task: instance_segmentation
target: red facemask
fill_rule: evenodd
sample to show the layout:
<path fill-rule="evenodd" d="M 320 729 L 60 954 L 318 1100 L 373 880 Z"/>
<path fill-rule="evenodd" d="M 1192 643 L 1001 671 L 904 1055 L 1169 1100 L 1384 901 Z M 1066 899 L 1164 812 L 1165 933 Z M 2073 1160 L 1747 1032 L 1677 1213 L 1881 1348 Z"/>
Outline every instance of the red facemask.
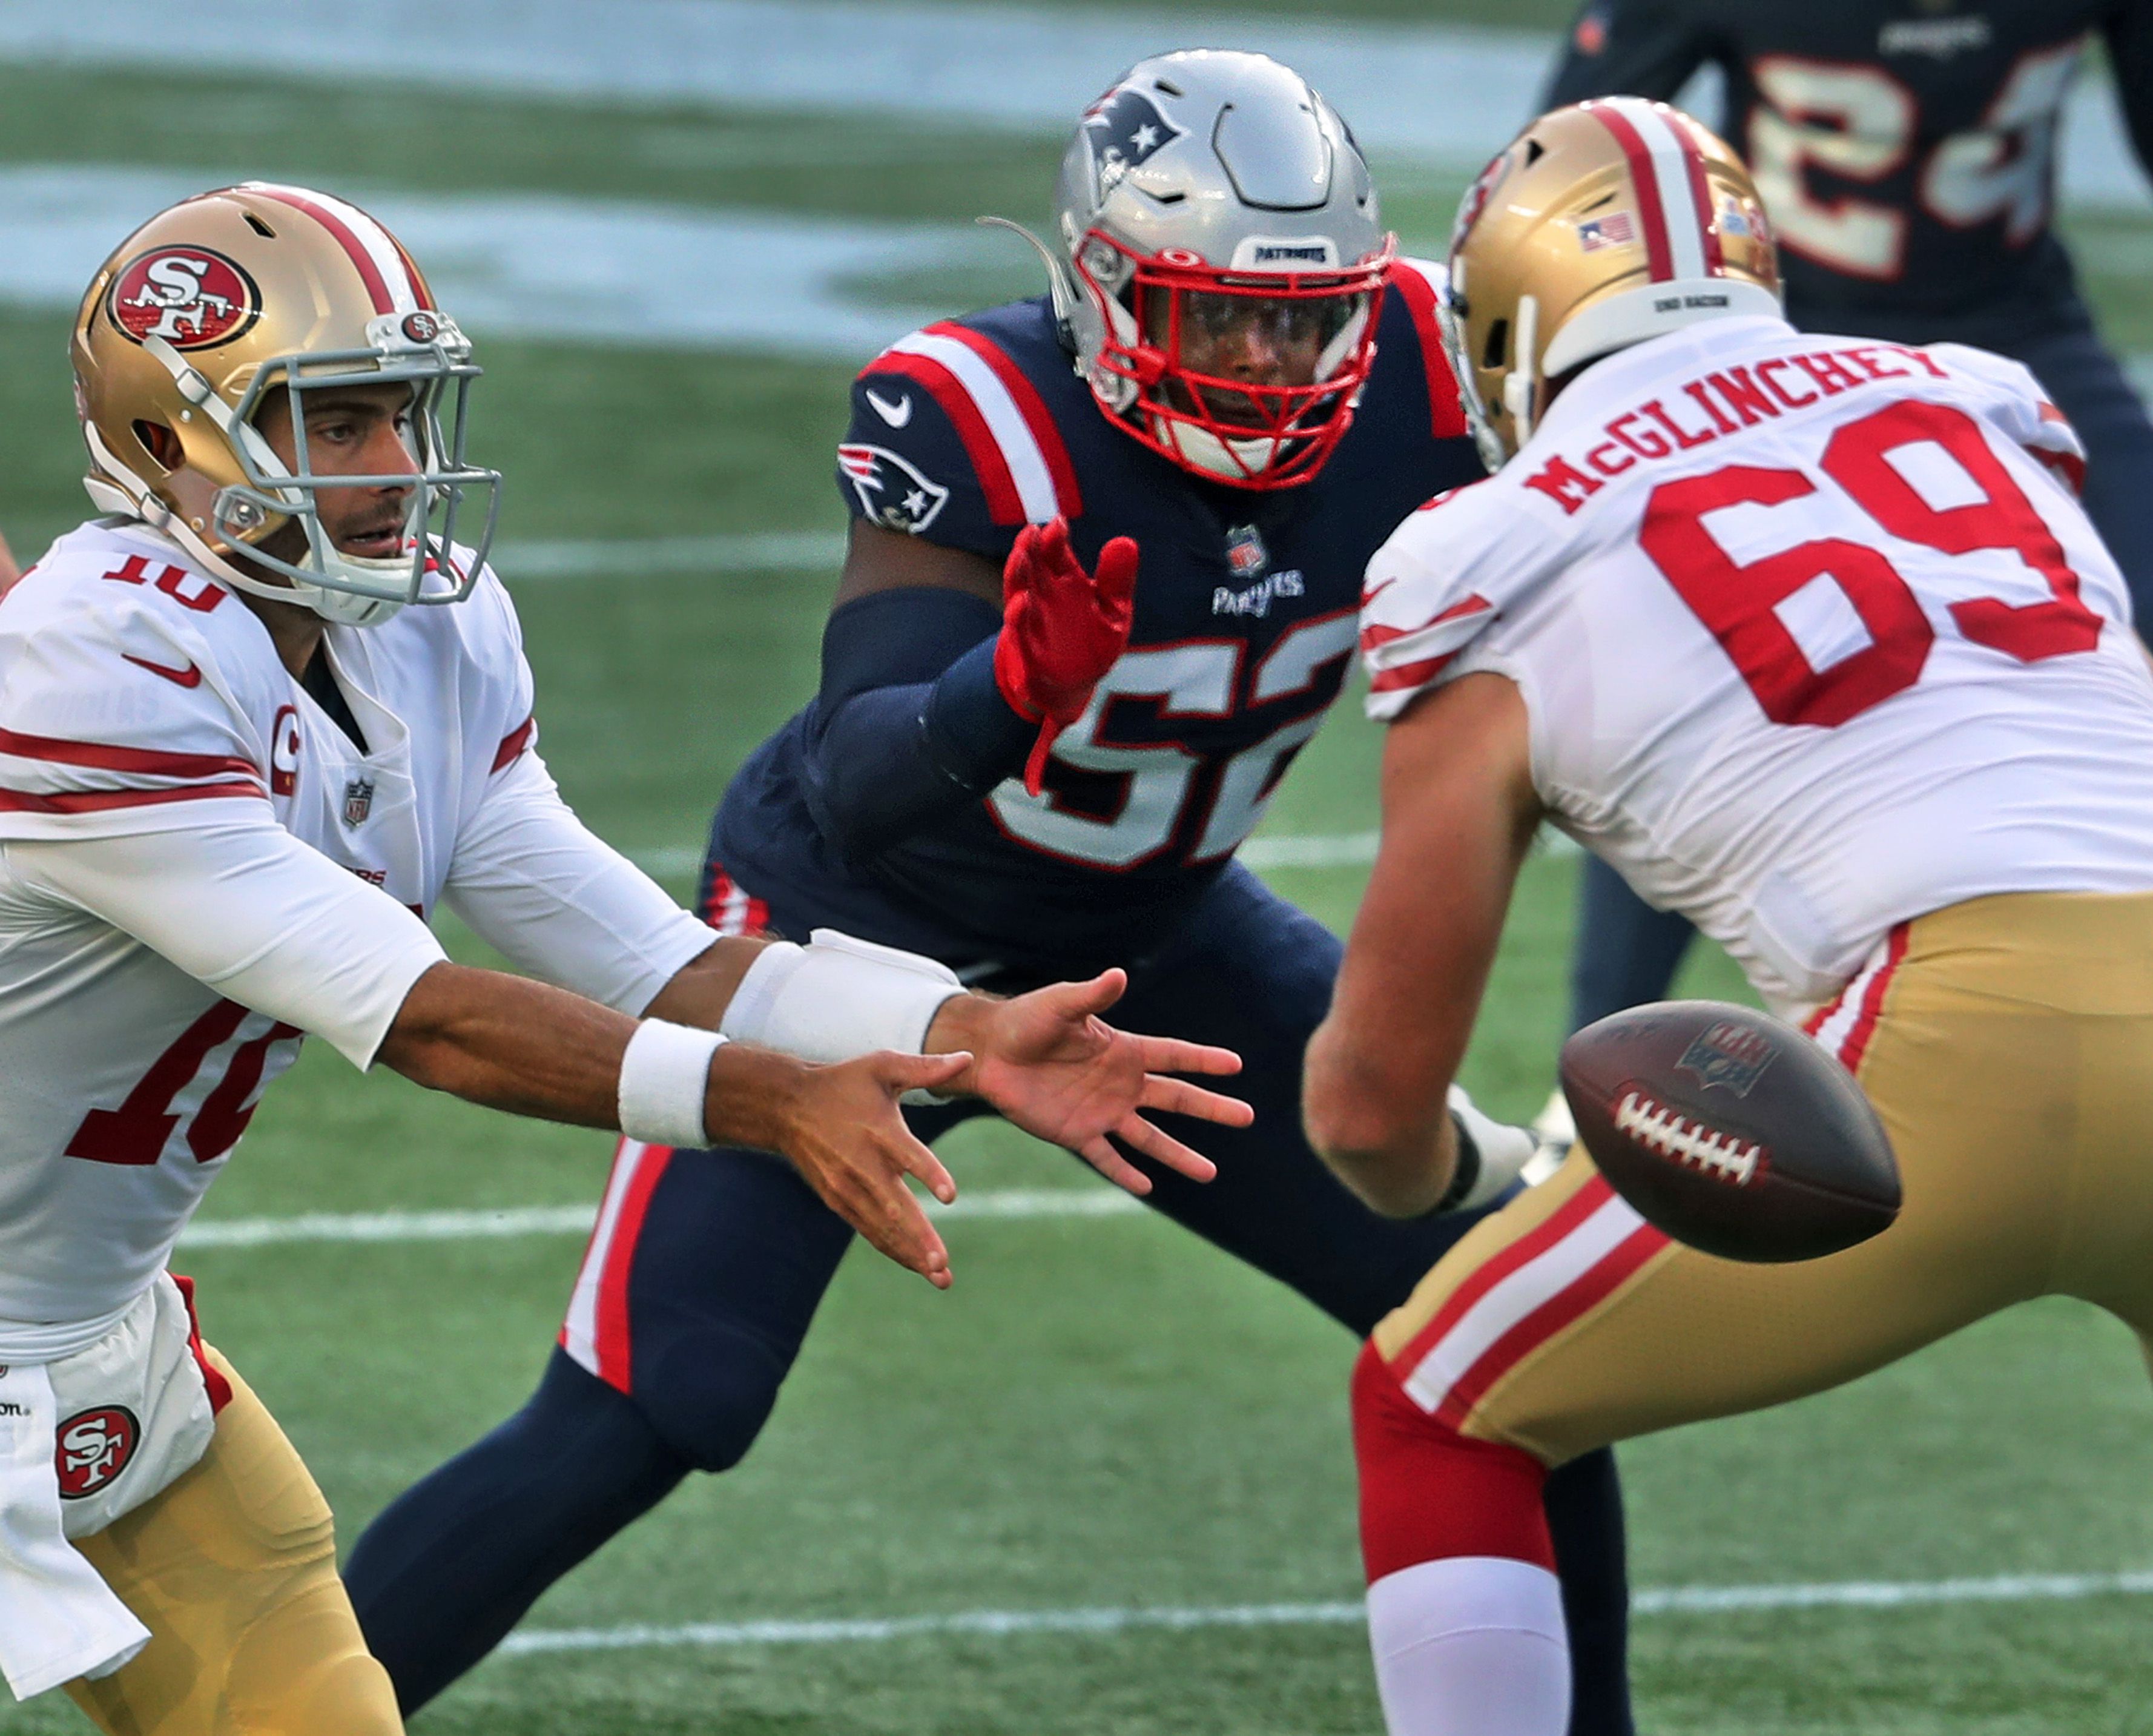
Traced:
<path fill-rule="evenodd" d="M 1379 253 L 1351 267 L 1293 273 L 1234 272 L 1209 266 L 1196 254 L 1173 248 L 1143 258 L 1095 230 L 1078 252 L 1078 270 L 1090 292 L 1107 307 L 1108 334 L 1094 369 L 1134 387 L 1122 424 L 1135 438 L 1187 470 L 1229 486 L 1261 490 L 1295 486 L 1314 476 L 1344 435 L 1372 364 L 1384 277 L 1396 254 L 1389 238 Z M 1100 242 L 1125 255 L 1134 267 L 1119 296 L 1112 296 L 1086 269 L 1084 256 Z"/>

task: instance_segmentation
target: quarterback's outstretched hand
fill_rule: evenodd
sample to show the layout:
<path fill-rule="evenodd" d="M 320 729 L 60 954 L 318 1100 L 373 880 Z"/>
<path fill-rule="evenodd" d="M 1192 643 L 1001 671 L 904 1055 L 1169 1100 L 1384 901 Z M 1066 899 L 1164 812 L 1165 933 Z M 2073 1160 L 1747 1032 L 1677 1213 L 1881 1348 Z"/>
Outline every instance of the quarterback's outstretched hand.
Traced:
<path fill-rule="evenodd" d="M 1117 536 L 1102 548 L 1096 573 L 1087 573 L 1070 547 L 1067 522 L 1058 517 L 1043 526 L 1028 525 L 1020 532 L 1004 570 L 1004 621 L 994 659 L 995 679 L 1002 695 L 1021 716 L 1042 725 L 1024 771 L 1025 787 L 1039 794 L 1046 758 L 1056 735 L 1081 717 L 1097 684 L 1122 654 L 1129 637 L 1139 551 L 1133 539 Z"/>
<path fill-rule="evenodd" d="M 960 1041 L 973 1057 L 949 1088 L 985 1097 L 1013 1125 L 1082 1155 L 1110 1180 L 1134 1195 L 1147 1194 L 1153 1182 L 1114 1149 L 1109 1133 L 1142 1154 L 1194 1180 L 1208 1181 L 1217 1173 L 1214 1163 L 1153 1124 L 1140 1111 L 1163 1111 L 1234 1127 L 1246 1127 L 1255 1117 L 1250 1106 L 1165 1073 L 1230 1074 L 1240 1071 L 1240 1057 L 1230 1050 L 1120 1031 L 1097 1016 L 1119 999 L 1127 986 L 1126 972 L 1113 968 L 1087 982 L 1058 984 L 1001 1002 L 970 995 L 946 1001 L 929 1033 L 930 1047 Z"/>
<path fill-rule="evenodd" d="M 973 1063 L 968 1053 L 906 1056 L 884 1051 L 834 1065 L 807 1068 L 777 1147 L 824 1203 L 885 1255 L 945 1290 L 952 1281 L 948 1251 L 904 1178 L 914 1175 L 944 1204 L 955 1198 L 955 1184 L 941 1163 L 905 1126 L 897 1101 L 908 1090 L 949 1088 Z"/>

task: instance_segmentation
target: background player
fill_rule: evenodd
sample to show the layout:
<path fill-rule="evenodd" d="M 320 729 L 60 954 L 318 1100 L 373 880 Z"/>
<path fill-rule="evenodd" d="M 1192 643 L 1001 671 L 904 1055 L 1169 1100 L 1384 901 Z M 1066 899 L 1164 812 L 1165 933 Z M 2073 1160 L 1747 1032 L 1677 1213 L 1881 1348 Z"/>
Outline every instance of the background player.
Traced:
<path fill-rule="evenodd" d="M 131 235 L 93 280 L 75 323 L 73 359 L 98 519 L 59 541 L 0 606 L 0 1671 L 20 1698 L 64 1683 L 105 1730 L 201 1736 L 246 1726 L 328 1736 L 400 1728 L 387 1678 L 366 1653 L 336 1571 L 328 1508 L 267 1411 L 194 1329 L 191 1296 L 164 1270 L 176 1238 L 306 1032 L 436 1089 L 514 1112 L 685 1141 L 724 1134 L 771 1150 L 895 1258 L 946 1284 L 947 1255 L 903 1183 L 909 1172 L 949 1197 L 948 1177 L 903 1127 L 893 1099 L 906 1088 L 979 1089 L 1047 1133 L 1092 1147 L 1108 1131 L 1199 1174 L 1209 1166 L 1135 1114 L 1142 1102 L 1245 1120 L 1246 1111 L 1146 1069 L 1222 1070 L 1232 1058 L 1191 1045 L 1126 1037 L 1097 1021 L 1113 978 L 990 1004 L 924 960 L 825 941 L 805 949 L 713 935 L 574 820 L 539 761 L 515 614 L 482 557 L 430 525 L 484 501 L 499 478 L 462 461 L 469 347 L 394 238 L 358 209 L 310 190 L 252 184 L 182 202 Z M 568 988 L 450 964 L 422 919 L 446 899 L 507 954 Z"/>
<path fill-rule="evenodd" d="M 1717 66 L 1726 79 L 1725 130 L 1744 147 L 1782 252 L 1788 316 L 1799 328 L 1916 343 L 1968 343 L 2025 363 L 2077 430 L 2088 455 L 2083 503 L 2126 577 L 2137 621 L 2153 617 L 2153 425 L 2129 381 L 2100 342 L 2053 222 L 2057 142 L 2065 94 L 2094 33 L 2105 43 L 2119 100 L 2141 162 L 2153 162 L 2153 6 L 2145 0 L 2088 0 L 1963 10 L 1834 0 L 1589 0 L 1547 95 L 1549 107 L 1618 93 L 1670 99 L 1701 66 Z M 1665 994 L 1693 930 L 1680 914 L 1649 907 L 1603 861 L 1585 864 L 1572 977 L 1571 1028 Z M 1559 1096 L 1549 1107 L 1567 1123 Z"/>
<path fill-rule="evenodd" d="M 1417 1211 L 1446 1184 L 1444 1088 L 1464 1049 L 1521 855 L 1546 817 L 1729 948 L 1768 1003 L 1799 1017 L 1858 1074 L 1896 1148 L 1906 1202 L 1896 1224 L 1858 1249 L 1801 1265 L 1740 1265 L 1671 1244 L 1615 1197 L 1584 1155 L 1474 1230 L 1374 1334 L 1353 1387 L 1372 1637 L 1387 1722 L 1402 1736 L 1559 1736 L 1570 1689 L 1561 1614 L 1535 1493 L 1545 1469 L 1616 1438 L 1779 1403 L 1863 1374 L 2018 1299 L 2070 1293 L 2153 1330 L 2153 692 L 2118 569 L 2071 495 L 2080 451 L 2069 425 L 2023 368 L 1979 351 L 1804 336 L 1774 315 L 1772 251 L 1748 176 L 1723 144 L 1666 107 L 1621 98 L 1557 112 L 1529 127 L 1468 195 L 1453 246 L 1448 341 L 1500 472 L 1407 520 L 1372 564 L 1363 624 L 1375 714 L 1387 720 L 1382 853 L 1307 1072 L 1308 1122 L 1326 1156 L 1385 1209 Z M 1621 215 L 1635 232 L 1621 245 L 1580 246 Z M 1758 1491 L 1727 1491 L 1699 1514 L 1746 1507 Z"/>
<path fill-rule="evenodd" d="M 1433 284 L 1423 267 L 1394 259 L 1366 165 L 1340 120 L 1295 74 L 1258 55 L 1190 52 L 1142 62 L 1087 111 L 1063 165 L 1052 296 L 933 326 L 895 344 L 859 377 L 837 482 L 854 521 L 817 698 L 742 768 L 716 817 L 703 897 L 712 921 L 796 934 L 820 922 L 924 952 L 998 990 L 1113 963 L 1130 969 L 1132 1006 L 1244 1052 L 1255 1128 L 1218 1142 L 1220 1176 L 1207 1189 L 1151 1166 L 1122 1178 L 1163 1211 L 1364 1331 L 1471 1219 L 1385 1223 L 1334 1182 L 1299 1135 L 1300 1056 L 1330 998 L 1338 942 L 1232 859 L 1342 683 L 1364 563 L 1387 527 L 1433 492 L 1480 474 L 1433 328 Z M 615 1169 L 607 1219 L 629 1226 L 593 1245 L 559 1349 L 527 1409 L 392 1504 L 361 1540 L 348 1569 L 363 1623 L 407 1708 L 421 1703 L 489 1649 L 551 1582 L 696 1469 L 735 1464 L 760 1431 L 850 1235 L 779 1166 L 744 1152 L 694 1163 L 630 1144 Z M 1611 1461 L 1594 1457 L 1558 1476 L 1549 1497 L 1579 1638 L 1580 1730 L 1626 1730 L 1620 1518 Z M 1463 1174 L 1454 1204 L 1498 1192 L 1528 1147 L 1476 1120 L 1485 1171 Z M 970 1112 L 956 1105 L 913 1117 L 929 1140 Z"/>

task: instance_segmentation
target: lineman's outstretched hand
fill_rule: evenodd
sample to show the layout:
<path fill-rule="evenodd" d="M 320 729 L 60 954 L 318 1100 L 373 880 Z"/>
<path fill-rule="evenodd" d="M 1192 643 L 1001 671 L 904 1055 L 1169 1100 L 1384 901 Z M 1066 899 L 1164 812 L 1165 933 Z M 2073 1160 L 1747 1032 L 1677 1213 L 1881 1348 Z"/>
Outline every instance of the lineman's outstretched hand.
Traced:
<path fill-rule="evenodd" d="M 914 1175 L 944 1204 L 955 1198 L 955 1184 L 936 1156 L 912 1134 L 899 1113 L 897 1100 L 909 1090 L 949 1090 L 973 1062 L 968 1053 L 913 1056 L 878 1051 L 840 1064 L 806 1068 L 779 1143 L 781 1151 L 822 1200 L 882 1253 L 945 1290 L 952 1281 L 947 1249 L 904 1178 Z"/>
<path fill-rule="evenodd" d="M 995 653 L 995 677 L 1003 695 L 1021 716 L 1042 725 L 1023 774 L 1027 791 L 1038 795 L 1047 756 L 1056 735 L 1082 716 L 1096 686 L 1122 654 L 1129 637 L 1139 551 L 1133 539 L 1117 536 L 1102 548 L 1096 573 L 1087 572 L 1071 548 L 1066 520 L 1058 517 L 1043 526 L 1028 525 L 1019 533 L 1004 571 L 1004 624 Z"/>
<path fill-rule="evenodd" d="M 1151 1191 L 1151 1179 L 1122 1157 L 1107 1136 L 1192 1179 L 1208 1182 L 1217 1172 L 1214 1163 L 1155 1126 L 1141 1111 L 1163 1111 L 1239 1128 L 1254 1120 L 1247 1103 L 1164 1074 L 1229 1075 L 1240 1071 L 1241 1059 L 1231 1050 L 1119 1031 L 1097 1016 L 1118 1000 L 1127 986 L 1126 972 L 1112 968 L 1087 982 L 1057 984 L 1005 1001 L 966 995 L 945 1002 L 929 1034 L 931 1050 L 962 1045 L 973 1056 L 947 1089 L 980 1095 L 1011 1123 L 1036 1136 L 1076 1152 L 1112 1182 L 1139 1197 Z"/>

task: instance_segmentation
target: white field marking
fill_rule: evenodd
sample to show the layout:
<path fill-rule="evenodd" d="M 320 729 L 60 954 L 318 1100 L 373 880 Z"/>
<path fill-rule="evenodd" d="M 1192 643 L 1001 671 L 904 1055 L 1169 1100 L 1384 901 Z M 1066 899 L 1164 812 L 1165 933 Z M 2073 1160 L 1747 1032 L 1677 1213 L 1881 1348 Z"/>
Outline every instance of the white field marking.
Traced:
<path fill-rule="evenodd" d="M 1376 859 L 1378 834 L 1370 832 L 1348 834 L 1261 837 L 1248 840 L 1238 851 L 1239 858 L 1253 869 L 1312 868 L 1368 864 Z M 648 873 L 662 876 L 692 873 L 700 868 L 703 857 L 702 846 L 672 846 L 630 852 L 631 858 Z"/>
<path fill-rule="evenodd" d="M 479 336 L 524 336 L 593 344 L 735 349 L 858 362 L 948 308 L 878 307 L 847 286 L 878 274 L 978 265 L 1005 244 L 967 225 L 888 222 L 518 193 L 434 193 L 347 188 L 421 260 L 442 305 Z M 213 174 L 129 165 L 51 163 L 0 168 L 0 231 L 13 240 L 0 254 L 0 300 L 35 308 L 71 308 L 114 242 L 160 207 L 201 191 Z M 701 562 L 700 553 L 675 552 L 671 558 Z"/>
<path fill-rule="evenodd" d="M 1407 27 L 1250 18 L 1225 10 L 1158 19 L 1102 8 L 873 3 L 873 0 L 613 0 L 598 28 L 588 0 L 460 0 L 457 5 L 420 7 L 415 0 L 221 0 L 215 32 L 166 0 L 9 0 L 0 10 L 0 58 L 41 64 L 127 64 L 227 74 L 231 41 L 248 43 L 251 66 L 280 73 L 565 98 L 896 112 L 944 125 L 966 123 L 1063 134 L 1107 80 L 1143 56 L 1193 43 L 1226 43 L 1270 53 L 1300 70 L 1337 104 L 1368 146 L 1476 169 L 1534 113 L 1558 42 L 1546 34 L 1458 26 Z M 2062 149 L 2063 191 L 2068 201 L 2144 207 L 2148 197 L 2105 79 L 2087 78 L 2070 93 Z M 1716 125 L 1722 106 L 1715 81 L 1692 81 L 1679 100 Z M 384 74 L 382 44 L 424 40 L 426 53 L 402 57 Z"/>
<path fill-rule="evenodd" d="M 1244 843 L 1236 854 L 1244 863 L 1258 871 L 1367 865 L 1376 861 L 1380 835 L 1373 831 L 1344 834 L 1259 836 Z M 647 872 L 657 875 L 691 874 L 700 868 L 703 857 L 702 846 L 672 846 L 630 852 L 631 858 Z M 1581 847 L 1564 834 L 1543 827 L 1535 847 L 1551 856 L 1565 857 L 1582 854 Z"/>
<path fill-rule="evenodd" d="M 590 1234 L 595 1217 L 596 1204 L 562 1206 L 344 1214 L 319 1214 L 195 1221 L 181 1235 L 181 1249 L 251 1247 L 298 1243 L 387 1243 Z M 964 1194 L 949 1206 L 923 1199 L 929 1215 L 938 1219 L 1034 1219 L 1123 1215 L 1142 1212 L 1140 1202 L 1117 1189 L 1090 1188 L 1080 1189 L 991 1189 Z"/>
<path fill-rule="evenodd" d="M 512 540 L 497 544 L 491 552 L 492 564 L 511 586 L 526 580 L 658 573 L 752 573 L 835 568 L 843 559 L 847 537 L 837 532 L 802 532 L 706 535 L 631 539 Z"/>
<path fill-rule="evenodd" d="M 1365 1611 L 1359 1601 L 1239 1606 L 972 1611 L 937 1616 L 528 1630 L 509 1635 L 498 1650 L 506 1655 L 667 1647 L 722 1647 L 768 1644 L 853 1644 L 917 1637 L 1006 1637 L 1043 1634 L 1113 1635 L 1136 1630 L 1361 1625 Z M 1935 1581 L 1644 1588 L 1631 1596 L 1632 1613 L 1649 1616 L 1826 1607 L 1891 1608 L 1969 1602 L 2049 1601 L 2153 1594 L 2153 1571 L 2079 1575 L 2020 1575 Z"/>

